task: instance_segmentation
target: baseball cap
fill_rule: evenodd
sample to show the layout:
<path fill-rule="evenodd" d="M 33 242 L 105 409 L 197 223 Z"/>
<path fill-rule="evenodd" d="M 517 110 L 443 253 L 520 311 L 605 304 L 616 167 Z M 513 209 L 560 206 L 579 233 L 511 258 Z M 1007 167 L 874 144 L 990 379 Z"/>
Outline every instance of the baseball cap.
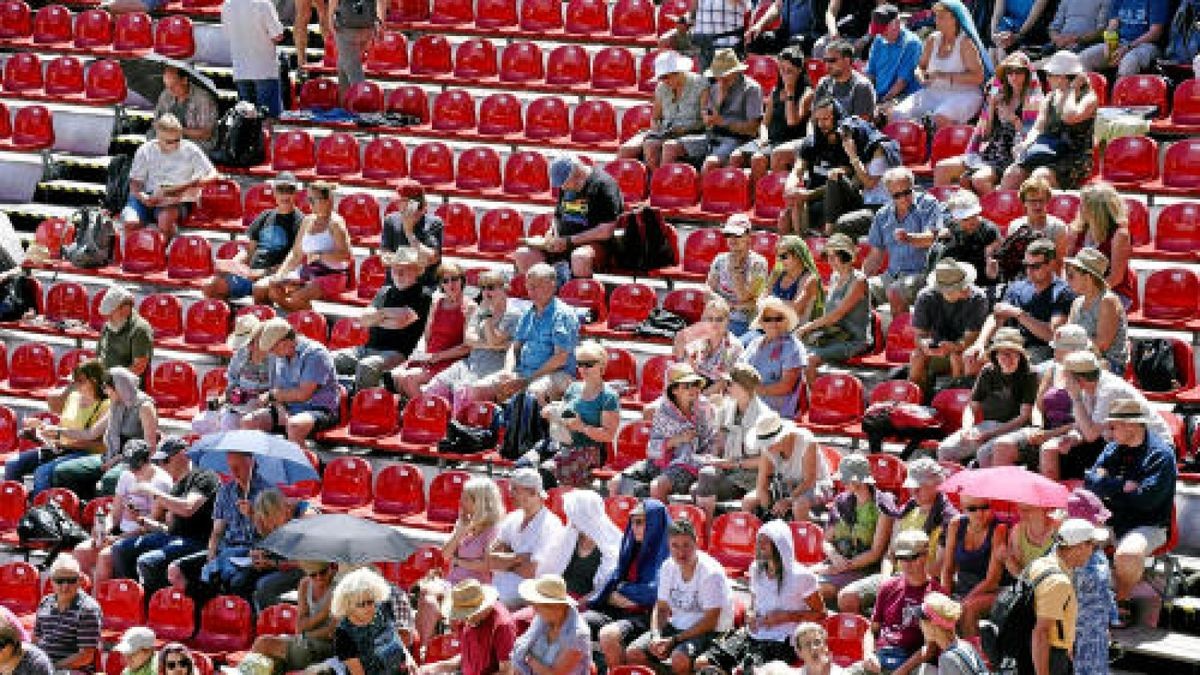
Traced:
<path fill-rule="evenodd" d="M 1061 525 L 1055 538 L 1058 545 L 1072 546 L 1090 541 L 1097 543 L 1107 541 L 1109 532 L 1104 528 L 1095 526 L 1090 522 L 1081 518 L 1070 518 Z"/>
<path fill-rule="evenodd" d="M 167 460 L 188 449 L 188 443 L 180 437 L 174 436 L 168 436 L 160 441 L 155 451 L 150 457 L 151 461 L 159 462 Z"/>
<path fill-rule="evenodd" d="M 889 3 L 877 6 L 872 12 L 871 23 L 869 29 L 869 34 L 876 35 L 883 33 L 889 25 L 899 17 L 899 9 L 894 5 Z"/>
<path fill-rule="evenodd" d="M 929 539 L 927 535 L 921 530 L 905 530 L 899 534 L 895 541 L 894 553 L 897 558 L 904 558 L 918 556 L 925 553 L 928 549 Z"/>
<path fill-rule="evenodd" d="M 154 632 L 150 628 L 143 626 L 136 626 L 128 629 L 123 635 L 120 641 L 115 647 L 115 651 L 125 655 L 142 650 L 155 648 L 156 644 L 156 637 Z"/>
<path fill-rule="evenodd" d="M 553 160 L 549 169 L 550 185 L 552 189 L 559 189 L 569 180 L 575 166 L 575 162 L 570 156 L 560 155 Z"/>

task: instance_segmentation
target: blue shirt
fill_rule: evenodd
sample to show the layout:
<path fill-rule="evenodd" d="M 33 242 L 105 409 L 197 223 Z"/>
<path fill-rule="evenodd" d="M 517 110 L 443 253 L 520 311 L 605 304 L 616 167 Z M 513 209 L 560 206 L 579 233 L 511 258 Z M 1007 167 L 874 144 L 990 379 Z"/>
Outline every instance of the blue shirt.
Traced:
<path fill-rule="evenodd" d="M 785 370 L 803 368 L 807 359 L 804 345 L 791 333 L 770 341 L 765 334 L 755 338 L 746 348 L 742 355 L 741 360 L 751 365 L 760 373 L 762 385 L 773 385 L 782 382 Z M 785 419 L 795 417 L 798 411 L 801 384 L 797 383 L 787 394 L 775 396 L 761 395 L 763 402 Z"/>
<path fill-rule="evenodd" d="M 530 377 L 541 368 L 544 363 L 554 356 L 556 350 L 566 350 L 568 358 L 561 370 L 572 374 L 576 370 L 574 352 L 579 340 L 579 324 L 573 308 L 554 297 L 545 309 L 539 313 L 535 305 L 523 315 L 517 325 L 513 340 L 521 344 L 517 356 L 516 370 L 518 375 L 524 378 Z"/>
<path fill-rule="evenodd" d="M 1120 22 L 1118 32 L 1121 44 L 1127 44 L 1146 33 L 1152 25 L 1158 24 L 1166 26 L 1169 19 L 1169 5 L 1167 0 L 1114 0 L 1109 12 L 1108 20 L 1116 19 Z"/>
<path fill-rule="evenodd" d="M 816 30 L 816 15 L 813 0 L 780 0 L 780 12 L 782 25 L 786 28 L 788 36 L 797 36 L 813 34 Z"/>
<path fill-rule="evenodd" d="M 1055 277 L 1050 285 L 1045 290 L 1038 292 L 1032 283 L 1026 279 L 1021 279 L 1010 284 L 1005 292 L 1003 301 L 1021 309 L 1039 321 L 1048 322 L 1055 316 L 1069 316 L 1071 305 L 1076 295 L 1061 278 Z M 1005 324 L 1019 328 L 1025 339 L 1025 347 L 1046 346 L 1048 343 L 1035 335 L 1013 318 Z"/>
<path fill-rule="evenodd" d="M 1152 431 L 1147 430 L 1142 446 L 1135 447 L 1124 446 L 1114 441 L 1107 444 L 1092 468 L 1085 473 L 1085 486 L 1103 500 L 1112 513 L 1109 523 L 1118 538 L 1140 526 L 1169 528 L 1174 500 L 1177 475 L 1175 452 L 1170 442 Z M 1133 492 L 1126 492 L 1123 487 L 1128 480 L 1139 484 Z M 1105 469 L 1105 475 L 1100 476 L 1096 470 Z"/>
<path fill-rule="evenodd" d="M 339 407 L 339 394 L 337 377 L 331 352 L 321 344 L 306 337 L 297 335 L 296 340 L 296 354 L 290 358 L 271 356 L 272 388 L 294 388 L 303 383 L 315 383 L 319 386 L 308 401 L 287 403 L 288 413 L 297 413 L 309 410 L 320 409 L 336 413 Z"/>
<path fill-rule="evenodd" d="M 868 241 L 871 247 L 886 250 L 888 254 L 888 272 L 897 275 L 910 275 L 926 271 L 927 249 L 900 242 L 895 239 L 895 233 L 899 228 L 911 233 L 933 232 L 944 226 L 949 226 L 949 217 L 944 205 L 931 195 L 918 191 L 913 194 L 913 203 L 905 218 L 897 220 L 894 202 L 890 202 L 877 212 L 869 232 Z"/>
<path fill-rule="evenodd" d="M 270 487 L 255 470 L 252 475 L 248 494 L 243 496 L 239 483 L 232 481 L 221 484 L 214 501 L 213 514 L 214 520 L 224 521 L 226 525 L 222 538 L 222 545 L 226 547 L 251 546 L 259 537 L 254 527 L 252 518 L 243 514 L 238 508 L 238 502 L 244 498 L 252 504 L 260 492 Z"/>
<path fill-rule="evenodd" d="M 871 46 L 866 73 L 873 80 L 877 97 L 882 100 L 898 80 L 903 80 L 907 85 L 897 98 L 908 95 L 922 88 L 915 75 L 923 47 L 922 43 L 916 35 L 906 28 L 902 27 L 899 37 L 895 43 L 889 43 L 880 36 L 876 36 Z"/>

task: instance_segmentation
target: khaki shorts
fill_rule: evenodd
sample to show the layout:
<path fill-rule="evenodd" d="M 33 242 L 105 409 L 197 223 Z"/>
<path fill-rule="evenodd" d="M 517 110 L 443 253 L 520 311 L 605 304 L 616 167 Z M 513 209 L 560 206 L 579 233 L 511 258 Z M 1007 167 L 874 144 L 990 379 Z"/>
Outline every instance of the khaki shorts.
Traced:
<path fill-rule="evenodd" d="M 927 281 L 926 276 L 923 272 L 919 272 L 907 275 L 888 272 L 869 278 L 869 286 L 874 305 L 888 304 L 888 292 L 893 289 L 899 291 L 909 305 L 913 304 L 919 291 L 926 286 Z"/>

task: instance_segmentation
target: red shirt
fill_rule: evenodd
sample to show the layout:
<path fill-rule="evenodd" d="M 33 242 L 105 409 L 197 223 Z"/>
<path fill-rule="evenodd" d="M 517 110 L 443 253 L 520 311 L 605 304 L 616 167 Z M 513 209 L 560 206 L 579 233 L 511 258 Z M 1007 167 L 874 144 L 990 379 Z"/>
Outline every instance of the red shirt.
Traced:
<path fill-rule="evenodd" d="M 876 643 L 878 647 L 897 646 L 910 653 L 920 648 L 925 641 L 920 628 L 919 618 L 920 608 L 927 592 L 937 588 L 930 582 L 917 586 L 909 586 L 902 575 L 898 575 L 884 581 L 880 587 L 872 616 L 870 622 L 881 624 Z"/>
<path fill-rule="evenodd" d="M 460 668 L 462 675 L 490 675 L 498 672 L 501 661 L 509 661 L 518 635 L 516 624 L 508 610 L 501 603 L 497 602 L 484 620 L 475 626 L 463 623 L 459 638 L 461 643 L 461 659 Z"/>

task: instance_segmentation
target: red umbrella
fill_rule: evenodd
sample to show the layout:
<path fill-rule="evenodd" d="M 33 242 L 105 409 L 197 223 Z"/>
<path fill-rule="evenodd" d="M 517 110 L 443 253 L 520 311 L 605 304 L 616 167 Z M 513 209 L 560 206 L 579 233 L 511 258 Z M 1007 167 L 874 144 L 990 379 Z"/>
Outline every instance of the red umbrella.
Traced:
<path fill-rule="evenodd" d="M 949 494 L 956 493 L 978 499 L 1000 500 L 1035 506 L 1054 508 L 1065 508 L 1070 492 L 1064 485 L 1018 466 L 1003 466 L 989 468 L 964 470 L 947 479 L 941 486 L 941 490 Z"/>

